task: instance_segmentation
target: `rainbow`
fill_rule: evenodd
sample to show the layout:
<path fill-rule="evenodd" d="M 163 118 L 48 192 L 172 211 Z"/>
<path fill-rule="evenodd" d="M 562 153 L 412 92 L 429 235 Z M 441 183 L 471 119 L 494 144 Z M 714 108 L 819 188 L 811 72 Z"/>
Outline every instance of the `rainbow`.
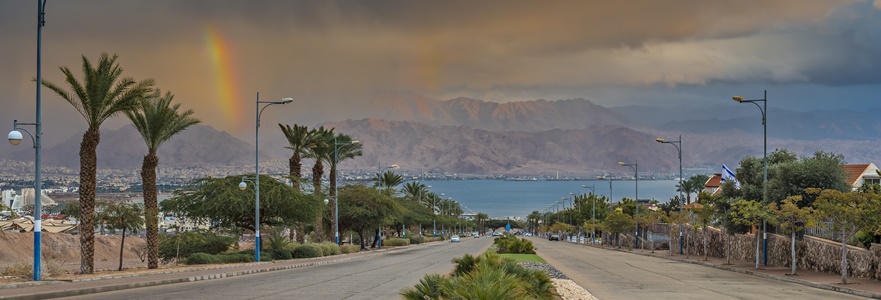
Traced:
<path fill-rule="evenodd" d="M 243 102 L 239 93 L 239 89 L 235 75 L 234 63 L 231 51 L 231 43 L 222 36 L 220 34 L 217 29 L 210 26 L 206 26 L 205 35 L 205 46 L 212 66 L 216 88 L 216 97 L 219 99 L 221 112 L 225 120 L 230 123 L 228 128 L 238 128 L 242 123 L 242 118 L 240 113 L 244 111 L 242 105 Z"/>

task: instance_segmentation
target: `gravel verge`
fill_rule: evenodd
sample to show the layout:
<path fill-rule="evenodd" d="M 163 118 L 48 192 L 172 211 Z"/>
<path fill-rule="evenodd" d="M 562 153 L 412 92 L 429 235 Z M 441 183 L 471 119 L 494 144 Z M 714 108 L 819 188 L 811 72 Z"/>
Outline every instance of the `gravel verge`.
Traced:
<path fill-rule="evenodd" d="M 552 266 L 546 263 L 528 262 L 522 262 L 518 264 L 529 269 L 540 270 L 547 272 L 557 292 L 563 300 L 579 300 L 583 299 L 590 300 L 594 300 L 598 299 L 595 297 L 582 287 L 570 279 L 564 274 Z"/>
<path fill-rule="evenodd" d="M 519 265 L 529 269 L 537 270 L 541 270 L 547 272 L 550 278 L 555 279 L 569 279 L 568 277 L 558 270 L 552 266 L 546 263 L 530 262 L 520 262 Z"/>

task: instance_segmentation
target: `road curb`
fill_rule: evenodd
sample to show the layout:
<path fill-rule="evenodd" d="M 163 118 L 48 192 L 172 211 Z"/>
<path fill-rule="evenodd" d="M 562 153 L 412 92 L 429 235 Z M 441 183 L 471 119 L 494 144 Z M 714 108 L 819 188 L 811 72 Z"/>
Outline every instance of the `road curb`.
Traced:
<path fill-rule="evenodd" d="M 688 260 L 674 257 L 657 256 L 623 249 L 605 248 L 588 245 L 582 245 L 600 249 L 609 250 L 645 256 L 652 257 L 661 258 L 669 260 L 700 265 L 733 272 L 786 282 L 799 284 L 815 288 L 844 293 L 868 298 L 881 299 L 881 294 L 831 285 L 806 281 L 794 278 L 757 272 L 720 265 L 697 261 Z M 581 245 L 576 243 L 576 245 Z"/>

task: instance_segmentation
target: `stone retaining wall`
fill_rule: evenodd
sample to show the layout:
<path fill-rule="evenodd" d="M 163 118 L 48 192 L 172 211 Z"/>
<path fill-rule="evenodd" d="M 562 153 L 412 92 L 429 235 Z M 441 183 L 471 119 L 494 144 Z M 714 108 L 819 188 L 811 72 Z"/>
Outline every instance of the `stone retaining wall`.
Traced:
<path fill-rule="evenodd" d="M 796 252 L 797 268 L 803 270 L 813 270 L 823 272 L 840 273 L 841 267 L 841 243 L 809 236 L 805 236 L 803 240 L 796 240 Z M 756 238 L 754 234 L 737 234 L 733 236 L 723 234 L 717 229 L 711 228 L 707 229 L 708 255 L 712 257 L 725 258 L 727 240 L 731 238 L 731 260 L 755 262 L 756 252 Z M 870 250 L 848 245 L 847 255 L 849 276 L 874 279 L 881 279 L 881 244 L 873 244 Z M 789 236 L 768 234 L 768 265 L 791 266 L 791 241 Z M 704 256 L 704 231 L 688 226 L 684 229 L 685 249 L 689 255 Z M 678 248 L 679 242 L 678 232 L 672 231 L 671 240 L 674 248 Z M 626 240 L 632 244 L 633 236 L 628 236 Z"/>

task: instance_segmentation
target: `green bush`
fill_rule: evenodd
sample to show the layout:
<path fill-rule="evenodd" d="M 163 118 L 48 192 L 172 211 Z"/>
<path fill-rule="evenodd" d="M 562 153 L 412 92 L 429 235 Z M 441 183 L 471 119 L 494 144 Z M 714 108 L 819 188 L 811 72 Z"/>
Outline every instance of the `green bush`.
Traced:
<path fill-rule="evenodd" d="M 218 258 L 211 254 L 199 252 L 198 253 L 194 253 L 187 257 L 185 263 L 190 265 L 203 264 L 215 264 L 220 262 Z"/>
<path fill-rule="evenodd" d="M 184 232 L 174 235 L 166 235 L 160 236 L 159 251 L 159 255 L 163 262 L 167 263 L 173 260 L 177 257 L 188 257 L 192 254 L 200 252 L 210 254 L 218 254 L 227 251 L 236 240 L 234 237 L 222 236 L 212 232 L 196 231 L 194 232 Z"/>
<path fill-rule="evenodd" d="M 322 251 L 322 255 L 325 256 L 336 255 L 341 254 L 340 246 L 332 242 L 322 242 L 322 243 L 315 244 L 320 247 Z"/>
<path fill-rule="evenodd" d="M 220 263 L 233 263 L 254 262 L 255 260 L 254 254 L 237 253 L 225 253 L 216 255 L 215 256 Z"/>
<path fill-rule="evenodd" d="M 530 240 L 523 239 L 519 239 L 512 235 L 504 235 L 499 237 L 494 240 L 494 244 L 496 245 L 498 253 L 529 254 L 534 254 L 534 247 Z"/>
<path fill-rule="evenodd" d="M 384 241 L 383 242 L 383 246 L 390 246 L 388 247 L 397 246 L 406 246 L 410 244 L 410 240 L 409 239 L 395 238 L 389 238 Z"/>
<path fill-rule="evenodd" d="M 345 254 L 356 253 L 360 251 L 360 245 L 346 244 L 348 245 L 343 245 L 341 248 L 341 252 Z"/>
<path fill-rule="evenodd" d="M 424 237 L 420 236 L 410 236 L 409 239 L 410 244 L 414 245 L 424 243 Z"/>
<path fill-rule="evenodd" d="M 323 256 L 320 247 L 314 244 L 306 244 L 298 247 L 292 252 L 293 258 L 312 258 L 319 257 Z"/>
<path fill-rule="evenodd" d="M 555 295 L 552 288 L 552 282 L 544 271 L 530 270 L 520 266 L 512 260 L 502 258 L 495 254 L 488 253 L 476 258 L 469 255 L 452 260 L 457 264 L 455 271 L 447 278 L 437 274 L 427 274 L 415 287 L 401 291 L 405 299 L 553 299 Z"/>
<path fill-rule="evenodd" d="M 292 259 L 292 255 L 290 250 L 285 249 L 268 249 L 264 251 L 268 254 L 267 255 L 271 256 L 273 260 L 275 260 Z"/>

